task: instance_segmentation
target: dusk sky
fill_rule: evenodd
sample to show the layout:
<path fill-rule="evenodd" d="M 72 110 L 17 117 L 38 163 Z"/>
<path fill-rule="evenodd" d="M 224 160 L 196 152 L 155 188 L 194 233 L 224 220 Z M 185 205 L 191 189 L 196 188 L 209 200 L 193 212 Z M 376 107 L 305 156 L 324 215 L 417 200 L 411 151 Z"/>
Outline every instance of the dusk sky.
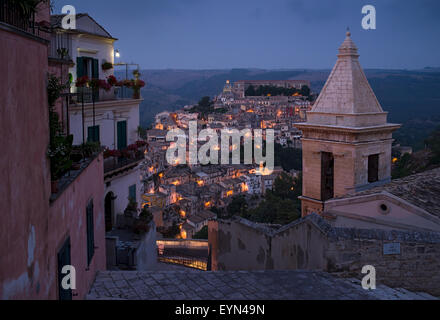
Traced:
<path fill-rule="evenodd" d="M 349 26 L 354 40 L 360 51 L 360 60 L 364 68 L 393 68 L 414 69 L 428 66 L 440 68 L 440 18 L 440 1 L 436 0 L 330 0 L 149 0 L 55 0 L 55 13 L 61 13 L 61 7 L 68 4 L 76 6 L 77 13 L 88 13 L 118 39 L 114 47 L 121 52 L 123 62 L 138 62 L 142 68 L 155 69 L 177 68 L 182 69 L 277 68 L 331 68 L 336 60 L 337 49 L 344 39 L 347 26 Z M 377 30 L 363 30 L 361 26 L 362 15 L 361 8 L 368 4 L 374 5 L 377 11 Z"/>

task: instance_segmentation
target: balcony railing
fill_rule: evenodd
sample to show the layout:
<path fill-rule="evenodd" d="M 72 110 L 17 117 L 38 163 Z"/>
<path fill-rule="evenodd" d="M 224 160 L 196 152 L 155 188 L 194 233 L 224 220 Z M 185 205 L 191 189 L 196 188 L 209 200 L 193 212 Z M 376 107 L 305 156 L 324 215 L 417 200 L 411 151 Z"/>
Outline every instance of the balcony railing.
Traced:
<path fill-rule="evenodd" d="M 70 34 L 66 33 L 52 33 L 51 38 L 49 57 L 51 58 L 67 60 L 71 60 L 72 48 L 72 40 Z"/>
<path fill-rule="evenodd" d="M 84 101 L 84 103 L 100 102 L 107 101 L 117 100 L 132 99 L 133 97 L 133 89 L 125 87 L 113 87 L 108 91 L 101 89 L 94 89 L 87 87 L 79 87 L 75 96 L 76 102 L 80 103 Z"/>
<path fill-rule="evenodd" d="M 42 24 L 36 23 L 35 18 L 35 13 L 33 12 L 25 13 L 22 7 L 18 3 L 17 1 L 7 0 L 0 0 L 0 22 L 10 25 L 16 28 L 40 37 L 40 32 L 44 32 L 46 37 L 50 30 L 50 26 L 43 26 Z"/>
<path fill-rule="evenodd" d="M 104 171 L 105 175 L 107 175 L 124 168 L 129 168 L 137 163 L 138 163 L 144 159 L 144 153 L 141 151 L 134 151 L 130 153 L 130 156 L 114 157 L 110 157 L 105 159 L 104 162 Z"/>

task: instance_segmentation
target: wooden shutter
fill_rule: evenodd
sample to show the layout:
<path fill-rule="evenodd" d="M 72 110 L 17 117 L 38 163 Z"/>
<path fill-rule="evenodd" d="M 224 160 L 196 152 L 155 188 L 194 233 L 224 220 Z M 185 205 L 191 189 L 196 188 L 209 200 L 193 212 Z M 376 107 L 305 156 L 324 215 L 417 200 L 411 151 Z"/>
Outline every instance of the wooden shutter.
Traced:
<path fill-rule="evenodd" d="M 94 128 L 95 127 L 91 126 L 89 128 L 88 126 L 88 130 L 87 141 L 89 142 L 93 142 L 94 140 Z"/>
<path fill-rule="evenodd" d="M 95 125 L 95 138 L 96 138 L 95 142 L 100 142 L 100 128 L 98 124 L 96 127 Z"/>
<path fill-rule="evenodd" d="M 136 185 L 133 185 L 129 187 L 129 198 L 136 202 L 137 201 L 136 196 Z"/>
<path fill-rule="evenodd" d="M 95 59 L 92 59 L 92 78 L 100 79 L 99 78 L 99 60 Z"/>
<path fill-rule="evenodd" d="M 100 130 L 99 125 L 95 125 L 97 126 L 92 126 L 88 127 L 88 134 L 87 141 L 90 142 L 100 142 Z"/>
<path fill-rule="evenodd" d="M 121 150 L 126 148 L 127 146 L 127 122 L 125 121 L 121 121 L 117 123 L 117 142 L 118 150 Z"/>
<path fill-rule="evenodd" d="M 77 57 L 77 78 L 79 78 L 85 75 L 84 64 L 84 58 L 82 57 Z"/>
<path fill-rule="evenodd" d="M 94 253 L 94 233 L 93 212 L 93 200 L 91 200 L 86 210 L 87 233 L 87 262 L 88 266 L 89 266 L 92 260 Z"/>

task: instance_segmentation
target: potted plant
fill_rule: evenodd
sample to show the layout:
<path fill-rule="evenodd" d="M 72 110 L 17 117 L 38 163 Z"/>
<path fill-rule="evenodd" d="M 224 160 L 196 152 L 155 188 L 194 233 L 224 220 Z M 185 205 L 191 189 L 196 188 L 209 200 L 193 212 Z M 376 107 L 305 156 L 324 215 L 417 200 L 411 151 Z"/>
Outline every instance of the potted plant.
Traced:
<path fill-rule="evenodd" d="M 115 86 L 119 83 L 118 82 L 115 76 L 114 75 L 110 75 L 107 79 L 107 83 L 111 86 Z"/>
<path fill-rule="evenodd" d="M 89 158 L 101 150 L 101 147 L 99 142 L 93 142 L 89 141 L 81 145 L 81 149 L 83 157 L 84 158 Z"/>
<path fill-rule="evenodd" d="M 52 193 L 58 193 L 58 183 L 63 174 L 71 168 L 72 164 L 72 160 L 70 159 L 70 155 L 72 147 L 73 139 L 73 135 L 66 136 L 58 135 L 52 139 L 50 144 L 48 152 L 48 156 L 50 160 L 51 176 L 51 181 Z"/>
<path fill-rule="evenodd" d="M 57 53 L 60 58 L 60 59 L 64 60 L 69 54 L 69 50 L 66 48 L 58 48 L 57 51 Z"/>
<path fill-rule="evenodd" d="M 143 80 L 137 79 L 132 81 L 133 95 L 133 99 L 140 99 L 140 89 L 145 86 L 145 82 Z"/>
<path fill-rule="evenodd" d="M 101 64 L 103 65 L 101 66 L 103 71 L 107 71 L 108 70 L 113 69 L 113 64 L 109 62 L 105 61 Z"/>
<path fill-rule="evenodd" d="M 60 96 L 62 91 L 67 87 L 54 75 L 50 75 L 48 78 L 47 92 L 49 109 L 49 131 L 50 141 L 47 153 L 50 161 L 51 177 L 51 185 L 52 193 L 58 193 L 58 181 L 63 174 L 70 169 L 72 163 L 70 156 L 72 149 L 73 137 L 72 135 L 64 136 L 61 124 L 60 123 L 58 114 L 54 109 L 56 102 Z"/>

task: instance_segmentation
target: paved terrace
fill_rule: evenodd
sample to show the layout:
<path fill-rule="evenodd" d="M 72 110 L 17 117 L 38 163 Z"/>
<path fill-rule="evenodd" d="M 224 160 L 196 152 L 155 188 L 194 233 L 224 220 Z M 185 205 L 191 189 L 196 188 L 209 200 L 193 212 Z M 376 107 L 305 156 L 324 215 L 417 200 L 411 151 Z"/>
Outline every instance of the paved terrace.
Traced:
<path fill-rule="evenodd" d="M 137 300 L 301 300 L 340 299 L 344 300 L 383 299 L 387 300 L 402 299 L 410 300 L 429 299 L 435 298 L 425 293 L 413 293 L 403 289 L 393 289 L 379 284 L 376 290 L 367 291 L 362 288 L 359 280 L 338 278 L 322 272 L 300 271 L 251 271 L 205 272 L 188 269 L 184 271 L 162 271 L 140 272 L 133 271 L 99 272 L 87 299 L 92 300 L 122 299 Z"/>

